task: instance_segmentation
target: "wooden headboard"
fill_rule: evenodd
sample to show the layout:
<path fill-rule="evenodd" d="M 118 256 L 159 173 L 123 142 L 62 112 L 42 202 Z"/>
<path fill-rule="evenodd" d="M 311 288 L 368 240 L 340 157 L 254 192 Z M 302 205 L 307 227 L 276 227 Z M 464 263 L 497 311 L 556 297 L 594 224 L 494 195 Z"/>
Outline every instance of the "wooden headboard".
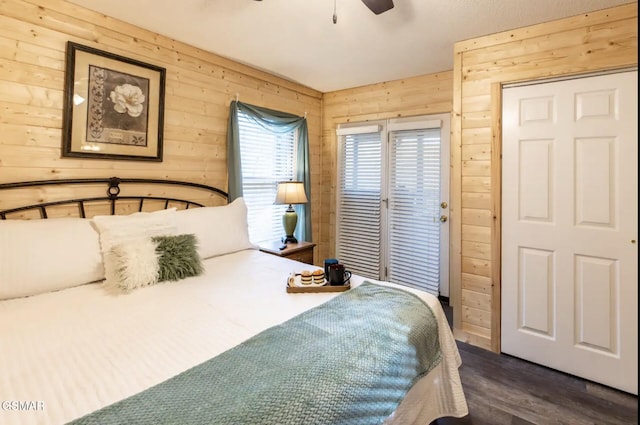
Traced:
<path fill-rule="evenodd" d="M 54 216 L 75 216 L 85 218 L 98 214 L 108 214 L 112 215 L 139 211 L 165 209 L 172 207 L 184 209 L 228 202 L 228 194 L 223 190 L 202 184 L 172 180 L 110 177 L 111 178 L 90 178 L 45 180 L 8 183 L 0 183 L 0 202 L 5 200 L 12 194 L 13 203 L 9 208 L 4 202 L 0 203 L 0 219 L 17 218 L 48 218 L 51 211 L 56 210 Z M 14 193 L 20 190 L 27 191 L 23 196 Z M 93 214 L 88 214 L 87 209 L 92 210 Z M 52 188 L 61 188 L 53 191 Z"/>

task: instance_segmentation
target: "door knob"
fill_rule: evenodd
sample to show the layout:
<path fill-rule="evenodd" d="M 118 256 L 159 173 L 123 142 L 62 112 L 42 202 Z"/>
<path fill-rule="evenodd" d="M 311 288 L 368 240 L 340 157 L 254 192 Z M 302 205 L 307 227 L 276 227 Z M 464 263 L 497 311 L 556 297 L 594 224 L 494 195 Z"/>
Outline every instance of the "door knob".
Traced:
<path fill-rule="evenodd" d="M 441 215 L 440 217 L 440 221 L 444 223 L 445 222 L 449 219 L 448 218 L 446 215 Z"/>
<path fill-rule="evenodd" d="M 442 202 L 440 205 L 440 206 L 442 209 L 446 209 L 448 205 L 447 202 Z"/>

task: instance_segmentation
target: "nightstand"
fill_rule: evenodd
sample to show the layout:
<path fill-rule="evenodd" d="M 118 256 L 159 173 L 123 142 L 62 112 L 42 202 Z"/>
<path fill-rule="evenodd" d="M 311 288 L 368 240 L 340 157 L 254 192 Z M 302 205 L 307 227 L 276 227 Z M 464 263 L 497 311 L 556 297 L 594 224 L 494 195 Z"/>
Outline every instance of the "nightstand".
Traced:
<path fill-rule="evenodd" d="M 267 253 L 313 265 L 314 256 L 313 255 L 314 248 L 317 244 L 308 242 L 288 243 L 286 248 L 282 250 L 279 249 L 282 243 L 278 241 L 268 242 L 259 244 L 260 250 Z"/>

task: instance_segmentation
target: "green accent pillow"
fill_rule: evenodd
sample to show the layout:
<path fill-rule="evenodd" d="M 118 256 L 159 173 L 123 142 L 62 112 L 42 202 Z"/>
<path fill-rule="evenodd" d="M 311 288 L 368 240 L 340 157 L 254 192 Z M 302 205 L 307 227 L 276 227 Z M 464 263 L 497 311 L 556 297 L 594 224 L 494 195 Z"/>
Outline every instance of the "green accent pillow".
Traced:
<path fill-rule="evenodd" d="M 159 255 L 159 282 L 166 281 L 177 281 L 185 278 L 202 274 L 204 270 L 201 259 L 197 250 L 197 237 L 193 234 L 183 234 L 174 236 L 158 236 L 152 237 L 152 240 L 157 243 L 156 251 Z"/>

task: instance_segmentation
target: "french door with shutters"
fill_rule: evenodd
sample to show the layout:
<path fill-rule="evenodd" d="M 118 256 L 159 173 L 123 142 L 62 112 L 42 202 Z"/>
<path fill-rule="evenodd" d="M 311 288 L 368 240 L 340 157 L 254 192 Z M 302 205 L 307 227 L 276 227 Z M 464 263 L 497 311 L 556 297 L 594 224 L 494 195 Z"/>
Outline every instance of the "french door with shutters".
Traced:
<path fill-rule="evenodd" d="M 338 130 L 339 140 L 339 159 L 337 229 L 337 256 L 352 272 L 369 278 L 385 280 L 422 289 L 436 295 L 448 296 L 448 220 L 449 115 L 439 115 L 419 118 L 399 119 L 342 127 Z"/>
<path fill-rule="evenodd" d="M 638 343 L 637 206 L 637 71 L 523 86 L 503 89 L 502 206 L 502 311 L 501 344 L 503 352 L 635 394 L 637 390 Z"/>

